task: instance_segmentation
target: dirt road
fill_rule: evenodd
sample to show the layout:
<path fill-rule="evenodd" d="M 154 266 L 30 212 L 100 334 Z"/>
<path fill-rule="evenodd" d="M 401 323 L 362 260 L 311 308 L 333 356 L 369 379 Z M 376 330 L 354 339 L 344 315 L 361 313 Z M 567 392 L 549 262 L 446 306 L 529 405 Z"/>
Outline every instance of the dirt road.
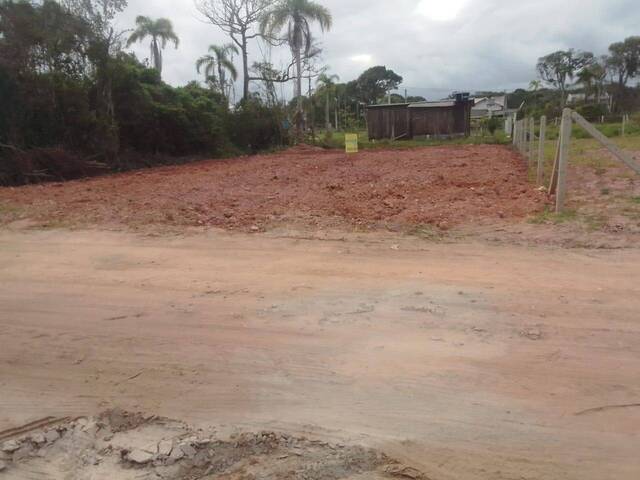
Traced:
<path fill-rule="evenodd" d="M 49 415 L 93 414 L 112 406 L 160 414 L 201 425 L 233 425 L 252 430 L 267 428 L 371 446 L 422 469 L 433 479 L 636 479 L 640 477 L 640 407 L 626 406 L 640 403 L 640 250 L 597 251 L 466 244 L 436 244 L 379 236 L 332 242 L 217 233 L 181 238 L 144 238 L 121 233 L 3 230 L 0 234 L 0 427 L 5 428 Z"/>

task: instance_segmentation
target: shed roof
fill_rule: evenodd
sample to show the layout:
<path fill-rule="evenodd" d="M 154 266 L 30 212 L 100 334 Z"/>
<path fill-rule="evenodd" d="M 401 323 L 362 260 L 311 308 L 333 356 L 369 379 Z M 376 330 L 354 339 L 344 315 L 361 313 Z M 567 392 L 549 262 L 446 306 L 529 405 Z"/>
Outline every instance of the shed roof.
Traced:
<path fill-rule="evenodd" d="M 439 101 L 428 101 L 424 102 L 404 103 L 396 103 L 386 104 L 370 105 L 366 107 L 370 109 L 373 108 L 377 109 L 386 108 L 400 107 L 419 108 L 434 108 L 453 107 L 457 104 L 455 100 L 443 100 Z"/>
<path fill-rule="evenodd" d="M 410 105 L 409 103 L 388 103 L 388 104 L 368 105 L 367 108 L 379 108 L 398 107 L 406 107 Z"/>
<path fill-rule="evenodd" d="M 456 100 L 446 100 L 444 101 L 422 102 L 408 104 L 409 108 L 433 108 L 452 107 L 456 106 Z"/>

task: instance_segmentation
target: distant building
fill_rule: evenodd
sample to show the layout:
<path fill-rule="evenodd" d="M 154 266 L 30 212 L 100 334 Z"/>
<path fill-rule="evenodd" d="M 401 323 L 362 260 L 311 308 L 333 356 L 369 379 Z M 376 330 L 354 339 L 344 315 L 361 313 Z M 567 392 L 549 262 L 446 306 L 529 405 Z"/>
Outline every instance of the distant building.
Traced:
<path fill-rule="evenodd" d="M 586 93 L 577 91 L 568 93 L 566 101 L 568 105 L 591 104 L 596 104 L 609 105 L 611 101 L 611 98 L 608 92 L 602 92 L 598 94 L 587 95 Z"/>
<path fill-rule="evenodd" d="M 481 97 L 475 98 L 475 105 L 471 111 L 471 119 L 478 119 L 496 117 L 504 117 L 506 113 L 508 113 L 506 94 L 502 96 L 488 97 Z"/>

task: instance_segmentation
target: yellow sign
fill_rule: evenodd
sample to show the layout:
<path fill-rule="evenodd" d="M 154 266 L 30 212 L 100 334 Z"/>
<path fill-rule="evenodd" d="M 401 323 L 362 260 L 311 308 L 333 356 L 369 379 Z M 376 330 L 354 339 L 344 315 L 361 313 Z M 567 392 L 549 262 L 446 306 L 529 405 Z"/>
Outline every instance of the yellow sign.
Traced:
<path fill-rule="evenodd" d="M 358 153 L 358 135 L 356 134 L 345 134 L 345 139 L 346 153 Z"/>

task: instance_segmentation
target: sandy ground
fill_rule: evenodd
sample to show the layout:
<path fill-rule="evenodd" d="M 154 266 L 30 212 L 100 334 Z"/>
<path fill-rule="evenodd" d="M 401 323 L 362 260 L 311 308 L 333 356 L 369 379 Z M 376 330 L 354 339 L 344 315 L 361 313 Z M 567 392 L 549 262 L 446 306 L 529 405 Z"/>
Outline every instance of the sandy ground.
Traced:
<path fill-rule="evenodd" d="M 636 479 L 640 477 L 640 408 L 631 406 L 640 402 L 640 252 L 636 249 L 599 251 L 478 244 L 436 244 L 403 237 L 374 235 L 327 241 L 212 232 L 189 237 L 149 237 L 98 231 L 0 231 L 0 430 L 47 416 L 94 414 L 114 406 L 166 416 L 201 426 L 232 426 L 250 431 L 267 429 L 375 448 L 426 473 L 430 479 Z"/>

